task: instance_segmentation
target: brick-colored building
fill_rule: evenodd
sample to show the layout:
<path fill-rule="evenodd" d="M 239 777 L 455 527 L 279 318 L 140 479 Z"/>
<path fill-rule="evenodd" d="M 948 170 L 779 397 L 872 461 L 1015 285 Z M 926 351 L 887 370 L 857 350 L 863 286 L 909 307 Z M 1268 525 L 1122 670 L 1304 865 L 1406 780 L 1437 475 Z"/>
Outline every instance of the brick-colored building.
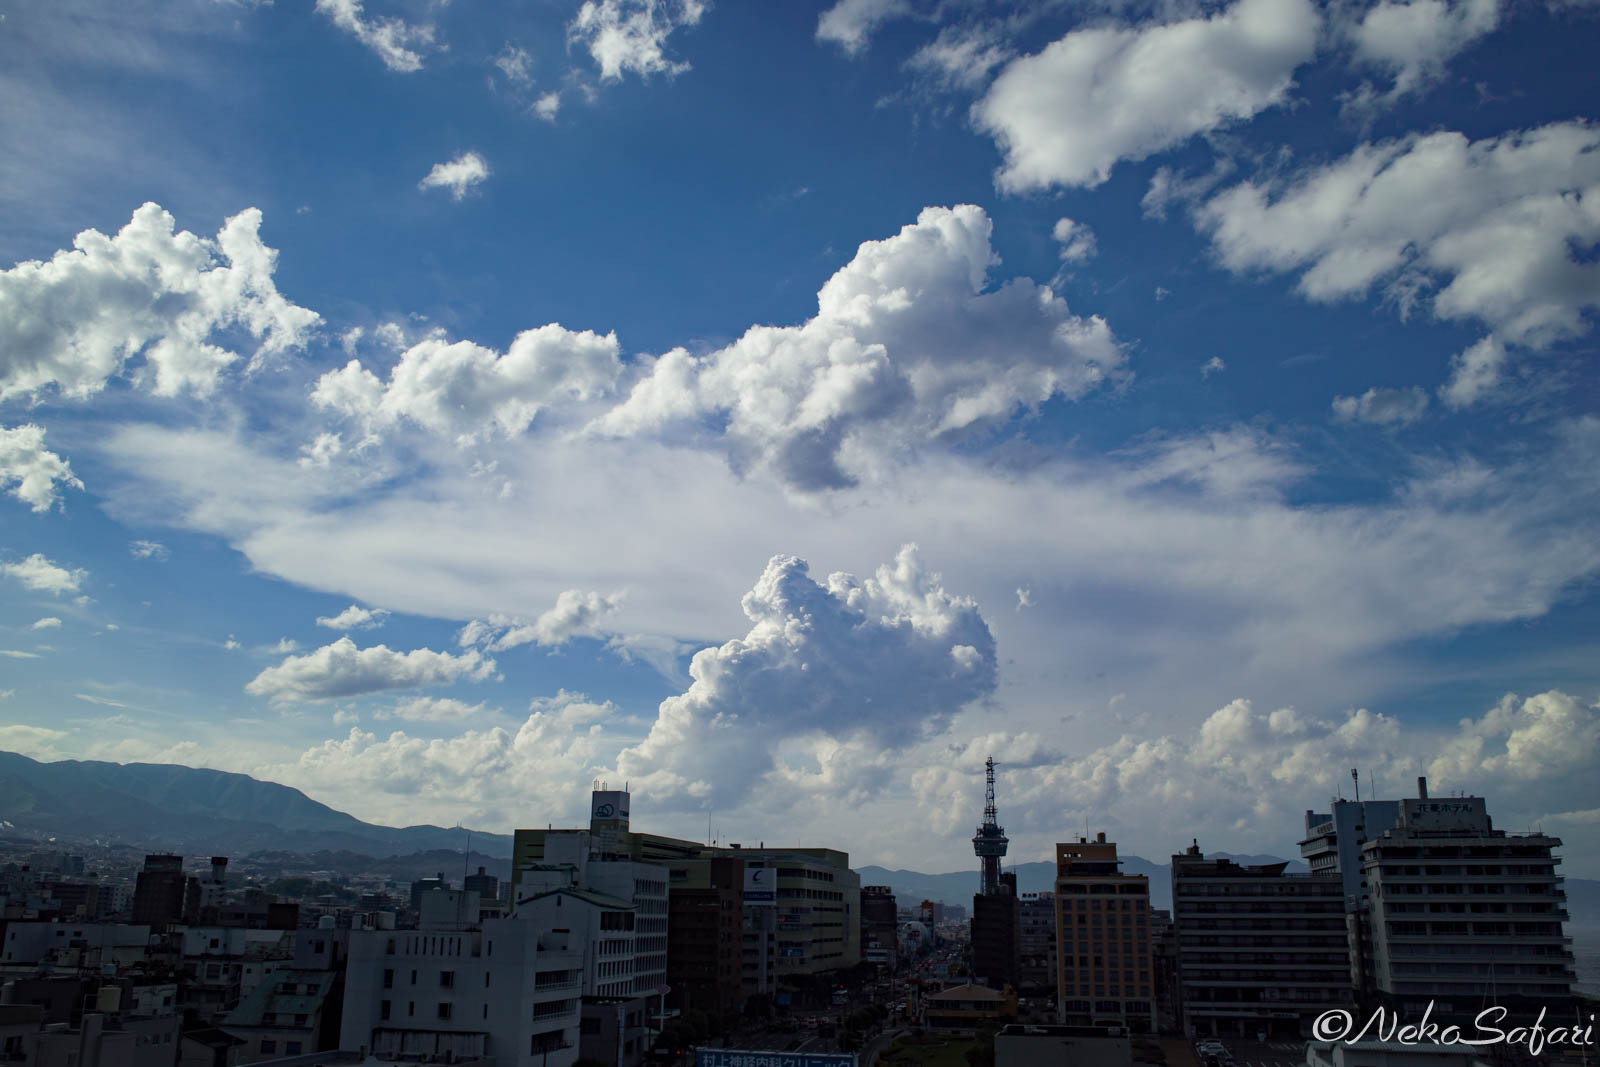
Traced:
<path fill-rule="evenodd" d="M 1115 843 L 1107 842 L 1102 831 L 1092 843 L 1084 839 L 1056 846 L 1057 985 L 1059 1021 L 1069 1025 L 1126 1025 L 1132 1033 L 1157 1031 L 1150 933 L 1150 897 L 1147 877 L 1121 873 Z"/>

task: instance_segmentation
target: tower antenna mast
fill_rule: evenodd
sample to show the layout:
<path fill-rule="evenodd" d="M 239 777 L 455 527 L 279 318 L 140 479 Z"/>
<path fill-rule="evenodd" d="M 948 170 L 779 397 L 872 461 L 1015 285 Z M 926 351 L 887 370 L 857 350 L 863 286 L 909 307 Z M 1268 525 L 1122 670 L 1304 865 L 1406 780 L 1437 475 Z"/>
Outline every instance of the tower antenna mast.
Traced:
<path fill-rule="evenodd" d="M 997 820 L 994 761 L 991 755 L 985 762 L 986 782 L 984 820 L 973 839 L 974 853 L 982 862 L 982 880 L 981 891 L 983 895 L 994 895 L 999 892 L 1000 878 L 1000 859 L 1006 855 L 1009 842 Z"/>

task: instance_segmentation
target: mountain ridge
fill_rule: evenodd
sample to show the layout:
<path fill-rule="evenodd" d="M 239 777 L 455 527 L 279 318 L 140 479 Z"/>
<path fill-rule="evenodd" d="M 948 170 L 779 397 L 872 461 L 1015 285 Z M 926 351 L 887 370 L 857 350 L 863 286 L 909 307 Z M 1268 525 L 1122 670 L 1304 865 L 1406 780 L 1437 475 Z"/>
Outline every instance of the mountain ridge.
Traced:
<path fill-rule="evenodd" d="M 473 847 L 492 855 L 510 857 L 512 836 L 476 830 L 423 825 L 388 827 L 365 822 L 310 798 L 300 790 L 238 773 L 179 765 L 70 760 L 43 762 L 12 752 L 0 751 L 0 812 L 17 829 L 59 836 L 187 851 L 343 851 L 387 855 L 463 847 L 469 833 Z"/>

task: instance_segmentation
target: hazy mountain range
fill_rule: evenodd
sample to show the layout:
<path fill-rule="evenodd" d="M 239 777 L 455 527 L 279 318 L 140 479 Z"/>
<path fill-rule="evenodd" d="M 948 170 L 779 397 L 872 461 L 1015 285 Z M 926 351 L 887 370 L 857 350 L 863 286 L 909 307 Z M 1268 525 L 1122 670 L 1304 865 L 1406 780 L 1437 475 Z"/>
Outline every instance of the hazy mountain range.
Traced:
<path fill-rule="evenodd" d="M 411 876 L 457 870 L 470 833 L 471 865 L 485 864 L 492 874 L 507 875 L 512 843 L 511 835 L 427 825 L 393 828 L 366 823 L 309 798 L 299 790 L 239 774 L 174 765 L 132 764 L 71 760 L 45 764 L 12 752 L 0 752 L 0 832 L 198 854 L 284 853 L 285 867 L 294 859 L 308 868 L 352 872 L 380 867 Z M 869 865 L 857 868 L 864 885 L 889 885 L 902 903 L 932 899 L 969 908 L 980 881 L 975 861 L 972 869 L 936 875 Z M 1568 905 L 1574 925 L 1600 925 L 1600 881 L 1567 878 Z M 1153 907 L 1171 906 L 1170 864 L 1126 855 L 1122 870 L 1149 877 Z M 1019 892 L 1049 891 L 1055 866 L 1045 861 L 1008 865 L 1017 875 Z M 1246 864 L 1278 862 L 1278 856 L 1210 853 Z M 1303 863 L 1292 861 L 1290 870 L 1306 870 Z"/>
<path fill-rule="evenodd" d="M 237 774 L 175 765 L 133 764 L 70 760 L 44 764 L 12 752 L 0 752 L 0 830 L 183 852 L 241 855 L 263 850 L 287 850 L 299 853 L 345 851 L 381 857 L 433 850 L 462 850 L 470 832 L 472 849 L 496 856 L 510 857 L 512 838 L 508 835 L 426 825 L 395 828 L 369 824 L 310 799 L 299 790 Z"/>

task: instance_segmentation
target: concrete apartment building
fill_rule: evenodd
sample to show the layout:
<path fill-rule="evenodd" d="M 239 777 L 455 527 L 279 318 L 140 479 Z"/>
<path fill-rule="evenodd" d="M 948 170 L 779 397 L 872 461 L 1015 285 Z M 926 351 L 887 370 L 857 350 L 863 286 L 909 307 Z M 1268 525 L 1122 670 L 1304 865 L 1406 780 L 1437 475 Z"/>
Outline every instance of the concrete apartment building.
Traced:
<path fill-rule="evenodd" d="M 683 1010 L 703 1010 L 716 1016 L 738 1011 L 744 1000 L 742 988 L 742 952 L 744 929 L 745 866 L 741 857 L 721 857 L 673 864 L 669 869 L 668 982 L 672 988 L 670 1004 Z"/>
<path fill-rule="evenodd" d="M 864 958 L 890 974 L 898 967 L 898 924 L 897 902 L 890 886 L 863 886 L 861 892 L 861 939 Z"/>
<path fill-rule="evenodd" d="M 1301 875 L 1285 874 L 1286 862 L 1245 867 L 1225 859 L 1207 859 L 1196 844 L 1172 857 L 1173 921 L 1176 944 L 1176 972 L 1185 1033 L 1194 1036 L 1297 1038 L 1307 1035 L 1312 1019 L 1325 1010 L 1349 1006 L 1350 998 L 1343 881 L 1334 873 Z"/>
<path fill-rule="evenodd" d="M 1435 1002 L 1435 1014 L 1475 1015 L 1485 1002 L 1533 1011 L 1547 1005 L 1553 1015 L 1571 1002 L 1575 960 L 1562 928 L 1567 916 L 1562 878 L 1556 872 L 1558 839 L 1541 833 L 1512 834 L 1493 828 L 1483 797 L 1428 797 L 1425 779 L 1418 779 L 1418 797 L 1401 800 L 1397 823 L 1365 841 L 1360 849 L 1361 872 L 1367 884 L 1365 909 L 1357 916 L 1369 954 L 1358 962 L 1358 973 L 1371 996 L 1407 1011 Z"/>
<path fill-rule="evenodd" d="M 1093 843 L 1081 838 L 1077 843 L 1057 844 L 1055 894 L 1058 940 L 1057 998 L 1059 1022 L 1069 1025 L 1120 1025 L 1132 1032 L 1157 1032 L 1152 966 L 1149 885 L 1146 876 L 1122 874 L 1114 842 L 1107 842 L 1102 831 Z"/>
<path fill-rule="evenodd" d="M 1055 997 L 1057 976 L 1057 935 L 1055 898 L 1052 893 L 1020 893 L 1019 901 L 1018 989 L 1026 995 Z"/>

